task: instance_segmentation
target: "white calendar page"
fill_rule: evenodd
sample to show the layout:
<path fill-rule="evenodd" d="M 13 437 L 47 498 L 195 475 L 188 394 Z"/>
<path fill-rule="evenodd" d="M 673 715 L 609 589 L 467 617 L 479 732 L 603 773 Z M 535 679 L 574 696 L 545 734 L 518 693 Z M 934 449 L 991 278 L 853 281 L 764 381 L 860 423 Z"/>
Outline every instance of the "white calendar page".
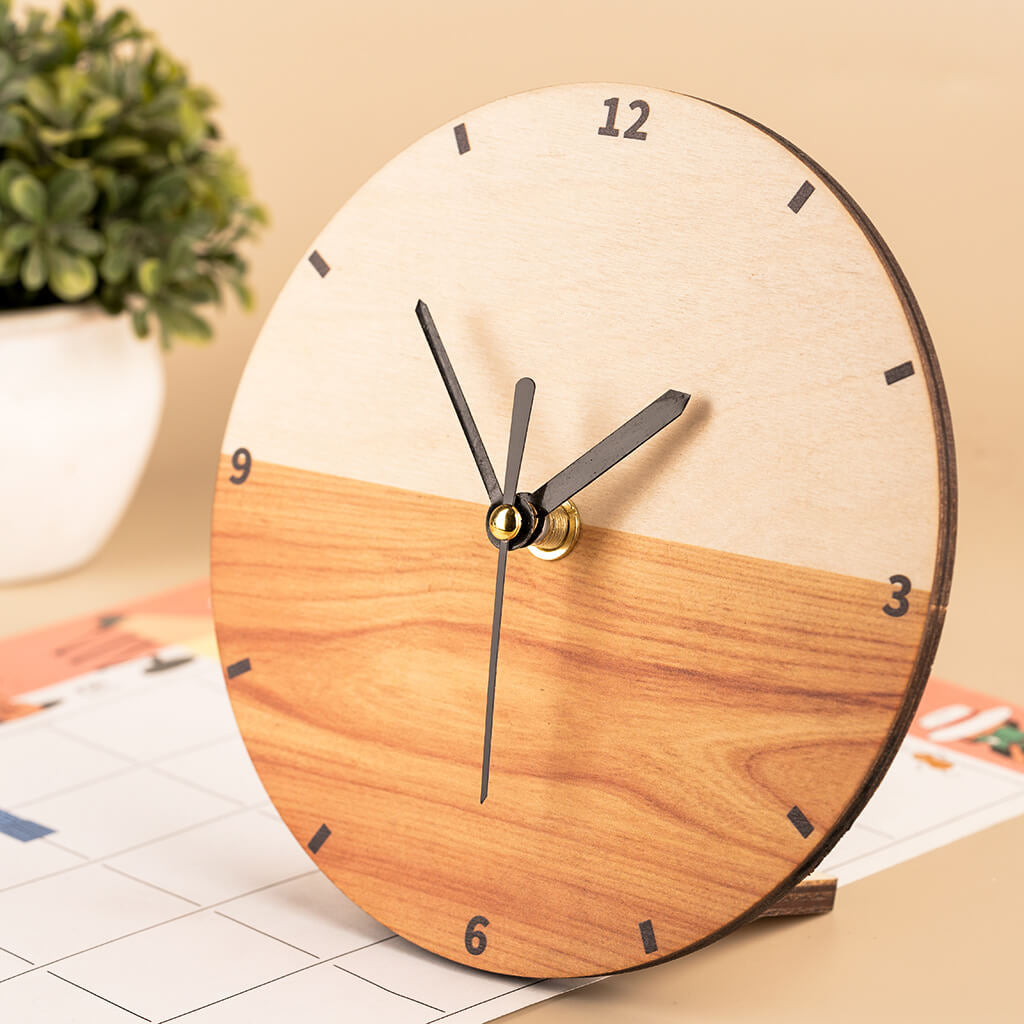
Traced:
<path fill-rule="evenodd" d="M 113 665 L 15 698 L 0 722 L 0 1021 L 21 1024 L 98 1024 L 185 1021 L 189 1024 L 274 1024 L 290 1018 L 382 1023 L 484 1022 L 597 979 L 553 981 L 504 977 L 471 970 L 426 953 L 389 932 L 338 892 L 293 839 L 267 799 L 237 733 L 218 663 L 184 648 L 171 647 L 135 660 Z M 889 774 L 861 817 L 818 870 L 847 883 L 1024 811 L 1024 750 L 1018 712 L 980 695 L 935 683 Z M 961 736 L 975 720 L 992 727 L 984 742 Z M 42 708 L 24 717 L 9 714 L 16 705 Z"/>
<path fill-rule="evenodd" d="M 590 981 L 548 981 L 497 976 L 456 965 L 419 949 L 394 935 L 351 903 L 320 873 L 272 808 L 239 738 L 217 662 L 171 647 L 157 655 L 106 668 L 18 698 L 36 705 L 59 701 L 36 714 L 0 723 L 0 1021 L 21 1024 L 120 1024 L 182 1020 L 190 1024 L 275 1024 L 286 1019 L 415 1024 L 444 1020 L 459 1024 L 487 1021 Z"/>

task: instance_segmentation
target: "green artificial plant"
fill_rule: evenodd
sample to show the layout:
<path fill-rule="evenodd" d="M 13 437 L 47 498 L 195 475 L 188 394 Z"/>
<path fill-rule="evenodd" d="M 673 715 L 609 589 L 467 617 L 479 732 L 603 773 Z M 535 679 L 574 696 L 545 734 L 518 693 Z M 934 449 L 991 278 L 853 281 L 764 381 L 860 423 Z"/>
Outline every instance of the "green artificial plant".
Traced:
<path fill-rule="evenodd" d="M 101 18 L 93 0 L 69 0 L 57 15 L 33 8 L 16 21 L 9 0 L 0 0 L 0 309 L 8 310 L 54 303 L 97 302 L 112 315 L 127 311 L 140 338 L 155 323 L 164 346 L 173 338 L 208 341 L 212 330 L 196 308 L 220 300 L 224 285 L 232 289 L 246 308 L 252 305 L 239 246 L 265 219 L 261 208 L 251 199 L 246 175 L 233 154 L 222 146 L 211 114 L 216 102 L 208 91 L 191 83 L 185 69 L 156 44 L 131 13 L 121 9 Z"/>

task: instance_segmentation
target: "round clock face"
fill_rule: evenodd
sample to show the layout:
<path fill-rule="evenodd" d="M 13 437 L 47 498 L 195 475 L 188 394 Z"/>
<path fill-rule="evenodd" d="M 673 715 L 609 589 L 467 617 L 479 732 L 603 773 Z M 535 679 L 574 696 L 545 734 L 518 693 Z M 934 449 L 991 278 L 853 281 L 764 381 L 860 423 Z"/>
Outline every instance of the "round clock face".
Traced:
<path fill-rule="evenodd" d="M 952 445 L 941 383 L 921 316 L 901 273 L 865 216 L 819 166 L 763 127 L 710 103 L 649 88 L 592 84 L 547 89 L 495 102 L 432 132 L 391 161 L 341 209 L 297 265 L 257 342 L 238 393 L 220 459 L 211 571 L 219 645 L 240 730 L 274 805 L 318 866 L 363 909 L 413 942 L 476 968 L 528 976 L 585 975 L 633 968 L 688 951 L 756 915 L 814 865 L 850 824 L 894 754 L 927 675 L 948 593 L 954 513 Z M 569 498 L 579 513 L 577 543 L 561 558 L 536 558 L 525 542 L 557 542 Z"/>

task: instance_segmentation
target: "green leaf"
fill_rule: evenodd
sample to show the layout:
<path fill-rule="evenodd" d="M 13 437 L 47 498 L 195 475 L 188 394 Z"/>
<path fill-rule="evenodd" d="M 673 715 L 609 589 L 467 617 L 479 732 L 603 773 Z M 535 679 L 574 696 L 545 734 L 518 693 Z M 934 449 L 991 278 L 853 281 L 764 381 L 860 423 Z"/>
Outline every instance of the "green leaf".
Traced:
<path fill-rule="evenodd" d="M 65 246 L 85 255 L 94 256 L 99 254 L 104 250 L 105 246 L 103 235 L 97 231 L 76 225 L 64 228 L 60 236 Z"/>
<path fill-rule="evenodd" d="M 181 223 L 181 235 L 189 239 L 200 239 L 205 238 L 213 234 L 216 228 L 216 219 L 210 211 L 204 209 L 200 209 L 190 213 Z"/>
<path fill-rule="evenodd" d="M 76 134 L 72 129 L 56 128 L 44 125 L 39 127 L 37 131 L 38 138 L 44 143 L 49 146 L 62 146 L 72 141 L 76 138 Z"/>
<path fill-rule="evenodd" d="M 95 100 L 85 109 L 80 118 L 80 124 L 83 130 L 94 125 L 98 128 L 105 122 L 118 115 L 121 111 L 123 106 L 122 101 L 115 95 L 104 95 Z"/>
<path fill-rule="evenodd" d="M 0 285 L 6 285 L 13 284 L 18 278 L 20 260 L 12 253 L 0 250 Z"/>
<path fill-rule="evenodd" d="M 138 267 L 136 273 L 139 285 L 144 294 L 152 296 L 159 290 L 161 275 L 161 264 L 158 258 L 147 258 Z"/>
<path fill-rule="evenodd" d="M 127 136 L 116 136 L 97 145 L 93 153 L 93 158 L 99 161 L 107 161 L 118 160 L 141 156 L 146 153 L 148 148 L 146 142 L 140 138 Z"/>
<path fill-rule="evenodd" d="M 54 91 L 48 82 L 42 77 L 35 74 L 26 81 L 25 90 L 25 96 L 29 104 L 37 111 L 54 123 L 59 123 L 61 119 L 61 111 Z"/>
<path fill-rule="evenodd" d="M 186 299 L 192 304 L 219 303 L 221 298 L 219 289 L 214 281 L 207 278 L 193 276 L 184 283 L 175 287 L 175 293 Z"/>
<path fill-rule="evenodd" d="M 103 283 L 93 297 L 105 311 L 112 315 L 116 315 L 126 310 L 125 295 L 118 287 Z"/>
<path fill-rule="evenodd" d="M 73 169 L 63 169 L 54 176 L 49 185 L 49 203 L 50 219 L 54 221 L 67 221 L 79 219 L 92 208 L 97 198 L 97 189 L 90 175 L 86 171 Z"/>
<path fill-rule="evenodd" d="M 62 66 L 57 68 L 54 74 L 56 85 L 57 100 L 61 111 L 61 124 L 70 125 L 82 105 L 86 92 L 89 87 L 89 79 L 85 72 L 75 67 Z"/>
<path fill-rule="evenodd" d="M 191 272 L 195 262 L 195 257 L 192 246 L 192 240 L 186 233 L 180 232 L 167 248 L 163 258 L 169 276 L 174 276 L 184 272 Z"/>
<path fill-rule="evenodd" d="M 14 116 L 3 110 L 0 110 L 0 144 L 14 141 L 20 138 L 23 132 L 21 122 Z"/>
<path fill-rule="evenodd" d="M 9 159 L 0 163 L 0 202 L 10 205 L 10 184 L 20 175 L 30 173 L 26 164 L 16 159 Z"/>
<path fill-rule="evenodd" d="M 19 223 L 9 226 L 3 236 L 2 249 L 16 252 L 27 247 L 36 236 L 38 231 L 37 226 L 26 223 Z"/>
<path fill-rule="evenodd" d="M 30 292 L 37 291 L 42 288 L 46 281 L 48 270 L 43 247 L 40 241 L 36 240 L 30 246 L 26 257 L 21 266 L 20 276 L 22 285 Z"/>
<path fill-rule="evenodd" d="M 50 253 L 49 268 L 49 287 L 58 297 L 67 302 L 82 300 L 94 290 L 96 283 L 96 272 L 94 264 L 87 257 L 75 254 L 59 249 L 51 249 Z"/>
<path fill-rule="evenodd" d="M 105 232 L 108 242 L 108 247 L 119 247 L 125 244 L 139 228 L 128 219 L 118 219 L 107 222 L 105 226 Z"/>
<path fill-rule="evenodd" d="M 183 309 L 176 309 L 161 318 L 162 323 L 172 335 L 185 341 L 209 341 L 213 336 L 213 330 L 203 317 Z"/>
<path fill-rule="evenodd" d="M 148 336 L 149 332 L 149 328 L 148 317 L 145 310 L 141 309 L 134 310 L 131 318 L 134 332 L 138 338 L 144 338 Z"/>
<path fill-rule="evenodd" d="M 137 28 L 131 14 L 127 10 L 120 9 L 113 12 L 99 27 L 99 35 L 109 44 L 120 38 L 130 37 L 137 38 L 142 36 Z"/>
<path fill-rule="evenodd" d="M 112 166 L 101 166 L 94 169 L 94 173 L 97 183 L 102 189 L 105 195 L 108 208 L 111 212 L 118 212 L 131 201 L 138 189 L 138 185 L 136 179 L 128 175 L 117 173 Z"/>
<path fill-rule="evenodd" d="M 242 279 L 232 278 L 227 282 L 234 292 L 242 308 L 247 311 L 251 311 L 254 307 L 254 295 Z"/>
<path fill-rule="evenodd" d="M 185 208 L 190 199 L 189 186 L 182 171 L 176 168 L 153 179 L 147 187 L 141 203 L 140 212 L 143 219 L 157 218 L 168 214 L 173 211 L 177 212 L 178 217 L 182 216 Z"/>
<path fill-rule="evenodd" d="M 118 247 L 108 240 L 107 248 L 100 262 L 99 270 L 103 279 L 112 284 L 119 284 L 127 278 L 132 268 L 132 259 L 130 251 L 124 247 Z"/>
<path fill-rule="evenodd" d="M 187 341 L 202 342 L 209 341 L 212 337 L 212 329 L 206 320 L 187 310 L 163 303 L 155 307 L 155 311 L 165 332 L 171 336 L 175 336 Z"/>
<path fill-rule="evenodd" d="M 178 118 L 185 146 L 190 147 L 197 146 L 202 140 L 206 132 L 206 121 L 195 105 L 189 99 L 183 98 L 178 108 Z"/>
<path fill-rule="evenodd" d="M 72 18 L 82 21 L 90 21 L 94 19 L 96 14 L 96 6 L 93 0 L 66 0 L 63 10 L 63 16 L 67 18 Z"/>
<path fill-rule="evenodd" d="M 11 206 L 26 219 L 38 223 L 42 222 L 46 216 L 46 191 L 43 185 L 35 178 L 26 173 L 15 178 L 11 183 L 8 190 Z"/>
<path fill-rule="evenodd" d="M 20 78 L 9 78 L 0 87 L 0 104 L 6 105 L 11 104 L 24 99 L 26 90 L 26 84 L 24 79 Z"/>

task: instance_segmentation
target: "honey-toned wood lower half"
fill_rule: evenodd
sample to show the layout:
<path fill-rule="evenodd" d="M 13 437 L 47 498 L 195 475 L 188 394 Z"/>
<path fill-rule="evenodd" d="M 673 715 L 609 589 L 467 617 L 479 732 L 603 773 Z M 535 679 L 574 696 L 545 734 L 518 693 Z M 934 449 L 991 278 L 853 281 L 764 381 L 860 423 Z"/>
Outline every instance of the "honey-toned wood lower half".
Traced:
<path fill-rule="evenodd" d="M 245 484 L 230 484 L 231 462 L 223 457 L 215 512 L 212 568 L 215 619 L 224 666 L 249 659 L 249 669 L 228 679 L 235 714 L 262 781 L 302 845 L 327 826 L 314 860 L 356 903 L 404 936 L 455 960 L 494 971 L 536 976 L 581 975 L 624 969 L 672 955 L 736 921 L 781 884 L 816 851 L 864 785 L 903 705 L 926 618 L 928 593 L 912 592 L 906 616 L 884 615 L 893 586 L 585 526 L 580 544 L 568 558 L 550 564 L 519 550 L 508 559 L 488 800 L 478 802 L 496 554 L 484 536 L 484 506 L 256 462 Z M 486 949 L 478 956 L 466 950 L 467 923 L 485 916 Z"/>

